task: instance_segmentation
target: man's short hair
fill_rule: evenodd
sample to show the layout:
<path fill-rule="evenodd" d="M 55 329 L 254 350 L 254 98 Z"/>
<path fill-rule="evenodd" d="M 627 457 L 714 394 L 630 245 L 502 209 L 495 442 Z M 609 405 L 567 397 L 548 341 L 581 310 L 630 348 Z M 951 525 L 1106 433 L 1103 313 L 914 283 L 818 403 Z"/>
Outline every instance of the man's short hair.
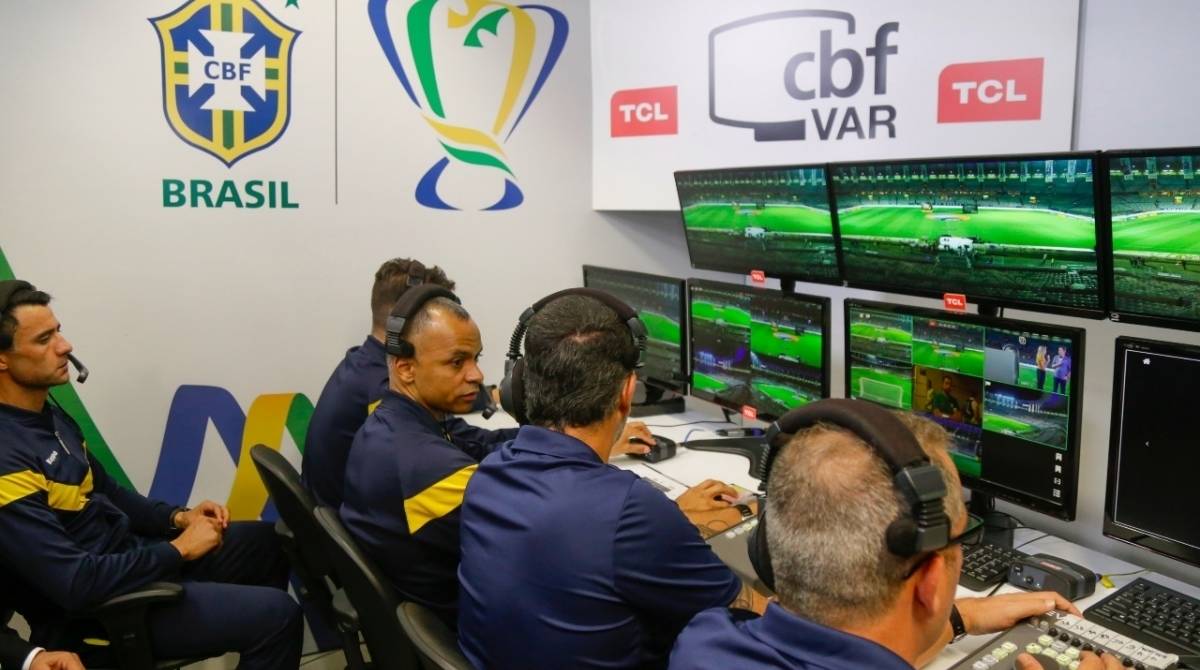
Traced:
<path fill-rule="evenodd" d="M 768 543 L 779 601 L 791 611 L 827 626 L 840 626 L 852 620 L 869 620 L 885 613 L 897 596 L 911 567 L 926 556 L 903 558 L 888 551 L 885 532 L 893 520 L 908 512 L 908 504 L 894 487 L 890 468 L 877 452 L 852 431 L 824 422 L 797 433 L 778 457 L 769 475 L 767 505 Z M 953 521 L 963 508 L 961 488 L 947 454 L 948 435 L 938 424 L 912 413 L 896 413 L 940 471 L 948 492 L 944 502 L 947 513 Z"/>
<path fill-rule="evenodd" d="M 617 407 L 622 387 L 632 370 L 625 362 L 637 359 L 637 348 L 628 327 L 609 306 L 589 296 L 568 295 L 548 303 L 530 319 L 525 339 L 523 385 L 526 415 L 532 424 L 559 430 L 569 427 L 587 426 L 602 421 Z"/>
<path fill-rule="evenodd" d="M 411 266 L 417 259 L 395 258 L 383 263 L 375 274 L 371 297 L 371 307 L 374 327 L 383 328 L 392 309 L 408 288 Z M 426 267 L 422 275 L 422 282 L 436 284 L 452 291 L 455 289 L 455 282 L 447 277 L 444 271 L 438 266 Z"/>
<path fill-rule="evenodd" d="M 411 342 L 419 333 L 433 322 L 434 312 L 444 312 L 461 321 L 465 321 L 471 318 L 469 312 L 460 304 L 446 297 L 435 297 L 425 302 L 406 323 L 402 333 L 403 338 Z"/>
<path fill-rule="evenodd" d="M 4 311 L 0 312 L 0 351 L 7 351 L 11 349 L 14 343 L 14 336 L 19 324 L 13 313 L 17 307 L 28 305 L 38 305 L 43 306 L 48 305 L 51 300 L 51 296 L 44 292 L 31 288 L 16 290 L 9 299 L 7 305 L 0 307 Z"/>

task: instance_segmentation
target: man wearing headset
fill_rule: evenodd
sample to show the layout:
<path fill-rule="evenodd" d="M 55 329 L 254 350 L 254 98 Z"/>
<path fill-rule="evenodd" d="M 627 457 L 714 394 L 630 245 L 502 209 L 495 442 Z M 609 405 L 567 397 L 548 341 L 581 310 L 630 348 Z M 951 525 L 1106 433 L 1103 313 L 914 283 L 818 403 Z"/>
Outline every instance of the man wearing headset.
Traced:
<path fill-rule="evenodd" d="M 728 605 L 743 593 L 739 580 L 713 553 L 680 509 L 699 512 L 721 509 L 736 519 L 741 515 L 717 496 L 734 490 L 711 481 L 694 488 L 675 504 L 635 474 L 606 465 L 616 437 L 626 424 L 636 383 L 634 368 L 639 354 L 630 327 L 612 307 L 580 290 L 548 301 L 528 319 L 520 384 L 524 398 L 510 404 L 523 408 L 528 422 L 514 440 L 483 460 L 469 485 L 462 512 L 459 633 L 461 649 L 475 667 L 497 670 L 662 667 L 674 636 L 702 608 Z M 502 388 L 517 388 L 512 372 Z"/>
<path fill-rule="evenodd" d="M 342 503 L 345 467 L 354 435 L 363 424 L 372 408 L 382 397 L 388 386 L 388 369 L 384 345 L 386 321 L 394 305 L 411 287 L 426 284 L 434 284 L 452 291 L 456 285 L 439 266 L 428 267 L 416 259 L 394 258 L 383 263 L 375 274 L 371 294 L 372 329 L 363 343 L 348 350 L 329 378 L 320 395 L 307 430 L 301 471 L 303 481 L 319 504 L 337 509 Z"/>
<path fill-rule="evenodd" d="M 957 472 L 947 453 L 947 433 L 937 425 L 916 415 L 896 413 L 944 479 L 946 495 L 943 501 L 951 522 L 951 537 L 948 546 L 905 559 L 891 552 L 884 539 L 891 524 L 904 512 L 888 466 L 877 452 L 851 430 L 823 422 L 797 432 L 779 454 L 769 473 L 767 507 L 767 542 L 777 598 L 761 617 L 753 618 L 727 610 L 712 610 L 699 614 L 680 635 L 670 658 L 670 670 L 730 667 L 753 669 L 850 669 L 909 670 L 930 661 L 948 643 L 961 636 L 1001 632 L 1025 618 L 1054 608 L 1080 614 L 1070 602 L 1054 592 L 1025 593 L 984 598 L 953 599 L 962 562 L 961 545 L 983 530 L 977 520 L 969 525 Z M 1119 669 L 1115 658 L 1084 653 L 1079 670 Z M 1037 670 L 1042 667 L 1033 658 L 1023 654 L 1016 660 L 1018 670 Z"/>
<path fill-rule="evenodd" d="M 177 658 L 240 652 L 242 669 L 297 667 L 303 631 L 300 608 L 286 592 L 287 566 L 271 525 L 263 522 L 229 522 L 227 508 L 208 500 L 191 510 L 148 498 L 118 485 L 93 458 L 75 421 L 48 399 L 50 388 L 67 382 L 71 349 L 49 304 L 51 297 L 23 281 L 0 281 L 0 539 L 0 565 L 7 602 L 25 616 L 38 643 L 74 647 L 91 631 L 82 631 L 67 617 L 158 580 L 183 581 L 184 593 L 180 601 L 158 607 L 148 621 L 153 652 L 157 656 Z"/>
<path fill-rule="evenodd" d="M 454 415 L 469 412 L 477 398 L 483 376 L 478 364 L 482 346 L 478 327 L 452 294 L 439 287 L 423 286 L 411 289 L 392 312 L 406 317 L 398 338 L 408 344 L 388 353 L 389 385 L 381 401 L 355 437 L 346 466 L 344 498 L 339 515 L 349 531 L 390 580 L 402 598 L 429 607 L 450 625 L 455 627 L 458 601 L 459 509 L 467 483 L 483 457 L 517 435 L 515 429 L 491 430 L 474 427 Z M 639 424 L 620 440 L 629 450 L 628 438 L 635 434 L 649 438 L 648 429 Z"/>

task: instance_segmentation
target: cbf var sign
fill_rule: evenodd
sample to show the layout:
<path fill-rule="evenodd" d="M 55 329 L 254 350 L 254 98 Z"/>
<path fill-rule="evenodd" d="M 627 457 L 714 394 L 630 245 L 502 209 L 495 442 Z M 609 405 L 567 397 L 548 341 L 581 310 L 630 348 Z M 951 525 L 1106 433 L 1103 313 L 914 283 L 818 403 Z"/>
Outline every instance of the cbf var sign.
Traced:
<path fill-rule="evenodd" d="M 163 109 L 171 129 L 185 142 L 216 157 L 227 166 L 276 142 L 286 130 L 290 116 L 291 54 L 298 32 L 281 23 L 254 0 L 190 0 L 169 14 L 151 20 L 161 43 Z"/>

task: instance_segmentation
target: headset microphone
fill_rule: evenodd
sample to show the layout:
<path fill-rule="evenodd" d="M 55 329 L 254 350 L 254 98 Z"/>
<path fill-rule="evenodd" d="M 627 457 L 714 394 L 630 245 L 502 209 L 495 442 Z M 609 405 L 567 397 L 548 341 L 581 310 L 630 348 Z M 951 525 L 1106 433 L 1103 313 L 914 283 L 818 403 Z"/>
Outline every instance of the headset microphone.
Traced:
<path fill-rule="evenodd" d="M 78 373 L 76 381 L 81 384 L 85 382 L 89 375 L 89 370 L 74 354 L 68 354 L 68 358 L 71 364 L 76 368 Z"/>

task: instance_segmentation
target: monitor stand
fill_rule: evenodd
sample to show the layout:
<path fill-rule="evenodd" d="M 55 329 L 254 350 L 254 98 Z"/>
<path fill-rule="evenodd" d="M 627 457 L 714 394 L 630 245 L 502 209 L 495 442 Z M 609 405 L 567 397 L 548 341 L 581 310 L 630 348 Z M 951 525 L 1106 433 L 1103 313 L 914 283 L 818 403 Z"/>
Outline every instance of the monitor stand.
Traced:
<path fill-rule="evenodd" d="M 635 400 L 631 410 L 630 417 L 635 418 L 667 414 L 678 414 L 686 411 L 684 396 L 680 394 L 647 384 L 639 380 L 639 386 L 643 389 L 645 396 L 640 402 Z"/>
<path fill-rule="evenodd" d="M 995 509 L 995 500 L 993 496 L 972 491 L 971 498 L 967 507 L 969 513 L 977 515 L 983 519 L 985 528 L 983 542 L 1004 548 L 1013 548 L 1014 532 L 1020 524 L 1014 517 Z"/>

